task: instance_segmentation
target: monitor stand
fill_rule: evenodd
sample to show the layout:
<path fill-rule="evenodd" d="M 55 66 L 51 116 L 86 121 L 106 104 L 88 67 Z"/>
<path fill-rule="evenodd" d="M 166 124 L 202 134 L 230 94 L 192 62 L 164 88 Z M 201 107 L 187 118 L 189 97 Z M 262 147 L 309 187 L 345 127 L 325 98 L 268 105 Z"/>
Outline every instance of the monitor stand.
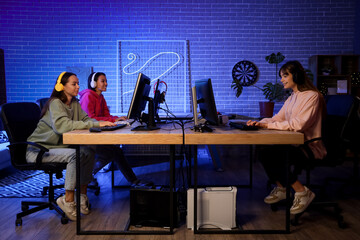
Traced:
<path fill-rule="evenodd" d="M 214 130 L 208 126 L 204 124 L 199 124 L 198 125 L 194 125 L 194 127 L 190 128 L 194 131 L 197 132 L 211 132 Z"/>
<path fill-rule="evenodd" d="M 160 129 L 160 127 L 157 127 L 155 122 L 154 109 L 154 103 L 152 98 L 148 98 L 148 114 L 142 114 L 141 119 L 148 124 L 144 125 L 137 126 L 131 129 L 133 131 L 150 131 Z"/>

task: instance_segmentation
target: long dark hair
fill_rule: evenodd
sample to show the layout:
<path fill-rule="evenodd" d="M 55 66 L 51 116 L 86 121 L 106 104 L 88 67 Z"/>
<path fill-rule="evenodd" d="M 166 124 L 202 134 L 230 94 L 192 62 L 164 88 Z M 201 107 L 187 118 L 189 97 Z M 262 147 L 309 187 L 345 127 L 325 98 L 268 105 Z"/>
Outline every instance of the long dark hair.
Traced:
<path fill-rule="evenodd" d="M 49 108 L 50 103 L 53 99 L 57 98 L 61 100 L 64 104 L 67 100 L 67 97 L 62 89 L 62 91 L 57 91 L 54 86 L 54 88 L 51 95 L 49 100 L 46 103 L 42 109 L 40 117 L 43 117 Z M 62 77 L 60 81 L 60 82 L 62 85 L 66 85 L 68 83 L 69 79 L 69 77 L 75 75 L 75 76 L 77 75 L 71 72 L 66 72 Z M 57 79 L 56 82 L 57 84 Z"/>
<path fill-rule="evenodd" d="M 298 90 L 301 92 L 305 91 L 310 90 L 317 92 L 319 96 L 320 100 L 320 107 L 324 118 L 326 115 L 326 106 L 325 101 L 323 96 L 317 88 L 312 82 L 306 73 L 305 69 L 304 68 L 301 64 L 300 62 L 295 60 L 296 61 L 289 61 L 287 62 L 280 68 L 279 73 L 280 79 L 281 77 L 281 73 L 291 73 L 293 77 L 293 80 L 297 85 Z"/>

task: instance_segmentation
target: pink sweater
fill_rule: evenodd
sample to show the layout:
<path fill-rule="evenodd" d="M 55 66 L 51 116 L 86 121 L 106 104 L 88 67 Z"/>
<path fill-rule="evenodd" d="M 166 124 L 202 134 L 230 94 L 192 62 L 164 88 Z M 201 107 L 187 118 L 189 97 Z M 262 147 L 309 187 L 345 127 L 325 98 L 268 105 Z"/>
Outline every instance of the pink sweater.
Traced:
<path fill-rule="evenodd" d="M 95 91 L 89 89 L 85 89 L 79 93 L 80 97 L 80 104 L 83 110 L 87 113 L 90 118 L 93 118 L 99 121 L 101 120 L 115 122 L 115 120 L 119 117 L 110 115 L 110 113 L 107 104 L 103 95 L 102 94 L 98 95 Z"/>
<path fill-rule="evenodd" d="M 321 133 L 322 113 L 320 107 L 320 97 L 317 92 L 309 90 L 301 92 L 299 91 L 292 93 L 290 97 L 286 100 L 284 104 L 278 113 L 271 118 L 266 118 L 259 121 L 263 123 L 268 123 L 268 129 L 284 130 L 300 132 L 304 134 L 305 141 L 315 138 L 321 137 Z M 318 141 L 310 142 L 309 146 L 314 154 L 315 158 L 319 159 L 323 159 L 327 153 L 322 141 Z"/>

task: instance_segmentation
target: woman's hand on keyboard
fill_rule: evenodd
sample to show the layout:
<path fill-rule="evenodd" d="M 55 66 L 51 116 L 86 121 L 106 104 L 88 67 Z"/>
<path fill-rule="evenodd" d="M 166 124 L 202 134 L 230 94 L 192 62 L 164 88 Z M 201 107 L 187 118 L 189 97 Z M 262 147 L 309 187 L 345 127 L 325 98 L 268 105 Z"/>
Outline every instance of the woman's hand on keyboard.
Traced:
<path fill-rule="evenodd" d="M 125 116 L 122 116 L 118 118 L 114 121 L 116 122 L 121 121 L 125 121 L 129 119 Z"/>
<path fill-rule="evenodd" d="M 246 124 L 250 126 L 257 126 L 263 128 L 268 128 L 268 124 L 267 123 L 263 123 L 256 121 L 248 120 Z"/>
<path fill-rule="evenodd" d="M 109 126 L 115 126 L 116 124 L 112 122 L 106 121 L 99 121 L 100 127 Z"/>

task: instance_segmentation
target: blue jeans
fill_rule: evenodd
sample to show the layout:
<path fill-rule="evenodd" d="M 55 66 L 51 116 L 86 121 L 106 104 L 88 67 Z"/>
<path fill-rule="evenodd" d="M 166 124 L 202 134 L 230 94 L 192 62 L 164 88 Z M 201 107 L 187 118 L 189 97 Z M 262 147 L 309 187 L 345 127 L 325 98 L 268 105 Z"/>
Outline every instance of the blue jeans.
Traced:
<path fill-rule="evenodd" d="M 49 150 L 49 152 L 45 152 L 43 157 L 42 162 L 50 162 L 67 163 L 66 167 L 65 184 L 65 190 L 75 190 L 76 184 L 76 150 L 72 148 L 54 148 Z M 81 165 L 80 182 L 81 185 L 86 185 L 90 183 L 92 179 L 92 171 L 94 166 L 95 156 L 95 146 L 80 146 L 80 163 Z M 39 151 L 38 149 L 32 147 L 28 147 L 26 155 L 27 162 L 32 163 L 36 162 L 36 158 Z"/>

